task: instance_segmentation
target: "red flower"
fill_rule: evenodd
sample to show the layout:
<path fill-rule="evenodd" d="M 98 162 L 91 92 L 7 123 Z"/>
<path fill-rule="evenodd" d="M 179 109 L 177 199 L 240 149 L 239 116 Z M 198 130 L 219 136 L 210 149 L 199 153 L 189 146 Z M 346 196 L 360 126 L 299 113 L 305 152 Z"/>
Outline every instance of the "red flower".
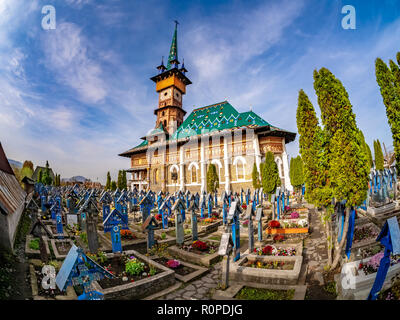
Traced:
<path fill-rule="evenodd" d="M 195 241 L 192 245 L 192 247 L 197 249 L 201 251 L 204 251 L 208 249 L 208 245 L 206 243 L 199 240 Z"/>
<path fill-rule="evenodd" d="M 162 215 L 160 214 L 156 214 L 155 217 L 156 220 L 158 221 L 162 221 Z"/>
<path fill-rule="evenodd" d="M 284 240 L 284 236 L 282 235 L 275 235 L 273 239 L 274 241 L 278 242 Z"/>
<path fill-rule="evenodd" d="M 271 228 L 279 228 L 280 226 L 280 225 L 279 221 L 273 220 L 271 221 L 269 221 L 268 226 Z"/>
<path fill-rule="evenodd" d="M 273 247 L 269 245 L 265 246 L 262 250 L 263 254 L 266 255 L 271 255 L 273 250 Z"/>

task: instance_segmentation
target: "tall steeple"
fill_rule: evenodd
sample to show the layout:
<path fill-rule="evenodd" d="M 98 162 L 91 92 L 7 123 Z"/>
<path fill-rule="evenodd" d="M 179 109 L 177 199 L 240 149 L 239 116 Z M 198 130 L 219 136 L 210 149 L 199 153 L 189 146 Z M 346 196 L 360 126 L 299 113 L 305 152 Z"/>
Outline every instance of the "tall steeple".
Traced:
<path fill-rule="evenodd" d="M 171 69 L 171 65 L 173 67 L 178 64 L 179 64 L 178 57 L 177 35 L 177 26 L 179 23 L 179 22 L 175 20 L 175 28 L 171 45 L 168 59 L 167 70 Z"/>
<path fill-rule="evenodd" d="M 167 66 L 165 67 L 162 60 L 161 65 L 157 67 L 158 71 L 157 75 L 150 79 L 156 83 L 156 90 L 159 94 L 158 108 L 153 111 L 157 115 L 156 128 L 160 128 L 160 123 L 164 129 L 170 134 L 173 134 L 178 127 L 182 124 L 186 112 L 183 108 L 182 101 L 182 97 L 186 92 L 186 86 L 191 84 L 191 82 L 186 75 L 187 71 L 183 64 L 181 68 L 179 68 L 177 41 L 177 28 L 178 22 L 175 20 L 175 29 L 170 49 Z"/>

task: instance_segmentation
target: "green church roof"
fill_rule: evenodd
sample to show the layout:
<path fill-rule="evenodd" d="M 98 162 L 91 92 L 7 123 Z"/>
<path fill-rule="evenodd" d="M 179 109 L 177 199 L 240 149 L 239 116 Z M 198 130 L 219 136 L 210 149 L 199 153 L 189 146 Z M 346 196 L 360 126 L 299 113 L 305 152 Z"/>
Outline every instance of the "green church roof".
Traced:
<path fill-rule="evenodd" d="M 178 140 L 195 136 L 214 131 L 220 131 L 228 129 L 232 130 L 245 127 L 252 128 L 270 126 L 270 131 L 278 131 L 287 132 L 287 131 L 273 126 L 252 111 L 250 111 L 239 113 L 228 101 L 225 101 L 211 105 L 194 109 L 179 127 L 176 132 L 169 137 L 167 141 Z M 145 140 L 135 147 L 119 155 L 128 157 L 130 153 L 142 149 L 146 149 L 149 141 Z M 157 134 L 165 131 L 161 123 L 157 128 L 151 130 L 148 136 Z"/>
<path fill-rule="evenodd" d="M 172 140 L 184 138 L 201 134 L 208 131 L 218 131 L 243 127 L 257 127 L 271 125 L 252 111 L 240 113 L 227 101 L 224 101 L 219 103 L 200 108 L 194 109 L 190 115 L 188 116 L 177 130 L 170 138 Z"/>

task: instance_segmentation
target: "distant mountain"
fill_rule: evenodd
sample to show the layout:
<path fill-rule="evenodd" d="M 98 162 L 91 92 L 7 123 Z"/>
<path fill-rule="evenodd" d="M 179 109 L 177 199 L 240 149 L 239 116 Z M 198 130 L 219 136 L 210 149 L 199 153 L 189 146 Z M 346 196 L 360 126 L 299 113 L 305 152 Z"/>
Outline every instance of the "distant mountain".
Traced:
<path fill-rule="evenodd" d="M 65 182 L 79 182 L 83 183 L 87 181 L 88 181 L 90 180 L 82 176 L 74 176 L 70 178 L 63 178 L 62 181 Z"/>
<path fill-rule="evenodd" d="M 17 167 L 18 168 L 22 168 L 23 164 L 24 163 L 15 160 L 9 159 L 7 159 L 11 166 Z"/>

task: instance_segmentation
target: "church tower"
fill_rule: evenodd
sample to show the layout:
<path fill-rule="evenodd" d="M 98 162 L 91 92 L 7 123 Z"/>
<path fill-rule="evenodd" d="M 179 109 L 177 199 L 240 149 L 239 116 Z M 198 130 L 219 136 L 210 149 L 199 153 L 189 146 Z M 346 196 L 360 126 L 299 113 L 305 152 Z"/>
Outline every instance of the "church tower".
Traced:
<path fill-rule="evenodd" d="M 184 117 L 186 113 L 182 106 L 182 97 L 186 92 L 186 86 L 192 83 L 185 75 L 187 71 L 184 66 L 184 60 L 181 67 L 179 67 L 180 63 L 178 60 L 177 29 L 178 22 L 175 20 L 175 28 L 166 68 L 162 59 L 161 65 L 157 67 L 159 74 L 150 79 L 156 83 L 156 90 L 159 94 L 158 108 L 154 110 L 154 114 L 157 115 L 156 128 L 160 128 L 160 124 L 171 136 L 183 122 Z"/>

